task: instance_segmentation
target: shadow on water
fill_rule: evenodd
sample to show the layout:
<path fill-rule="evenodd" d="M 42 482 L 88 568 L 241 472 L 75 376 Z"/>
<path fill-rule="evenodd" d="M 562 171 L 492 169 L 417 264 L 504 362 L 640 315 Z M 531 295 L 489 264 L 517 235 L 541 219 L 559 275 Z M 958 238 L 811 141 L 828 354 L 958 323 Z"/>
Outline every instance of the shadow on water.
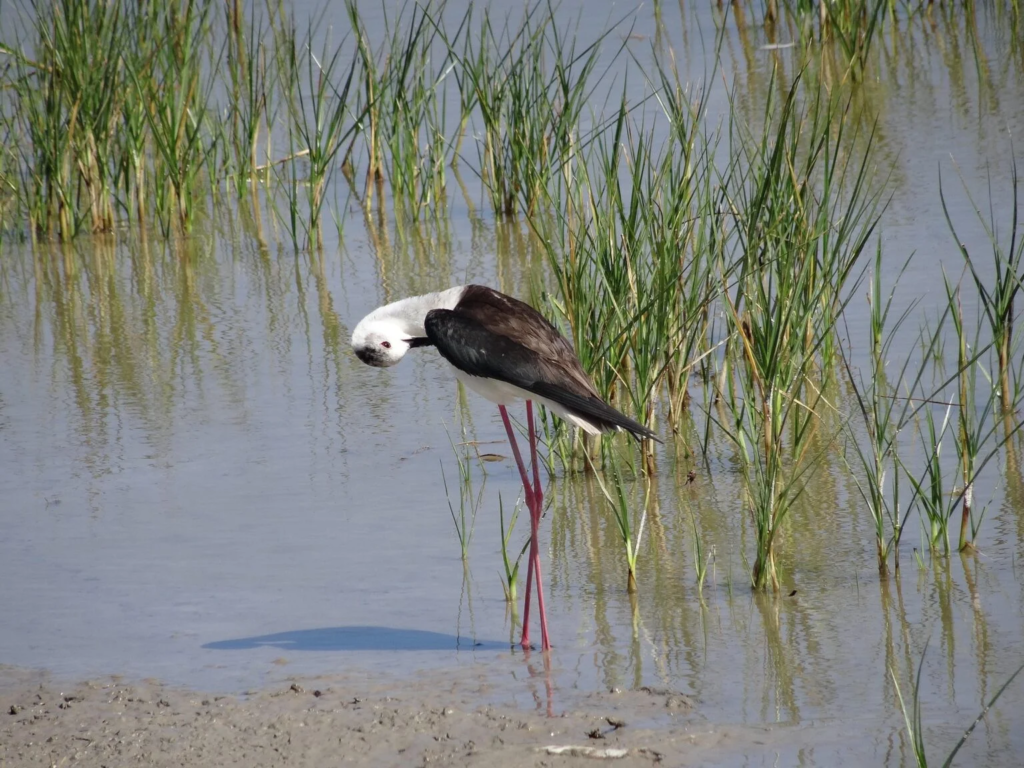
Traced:
<path fill-rule="evenodd" d="M 485 651 L 508 651 L 509 643 L 500 641 L 475 641 L 455 635 L 421 630 L 374 626 L 349 626 L 298 630 L 212 642 L 203 645 L 203 649 L 222 650 L 243 650 L 268 647 L 294 651 L 441 651 L 462 650 Z"/>

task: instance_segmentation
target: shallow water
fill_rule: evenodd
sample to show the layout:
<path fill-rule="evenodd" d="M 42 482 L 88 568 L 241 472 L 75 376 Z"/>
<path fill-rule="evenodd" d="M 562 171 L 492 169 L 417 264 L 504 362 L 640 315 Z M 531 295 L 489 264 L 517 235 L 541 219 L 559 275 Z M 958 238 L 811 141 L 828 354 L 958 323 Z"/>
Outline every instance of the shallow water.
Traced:
<path fill-rule="evenodd" d="M 482 219 L 453 198 L 450 231 L 427 232 L 348 217 L 343 245 L 330 230 L 323 256 L 293 253 L 282 235 L 228 219 L 184 240 L 85 241 L 64 248 L 3 243 L 0 261 L 0 540 L 0 662 L 76 678 L 113 673 L 212 690 L 242 690 L 285 677 L 352 670 L 400 678 L 421 669 L 488 676 L 500 684 L 487 693 L 530 708 L 548 695 L 536 685 L 537 656 L 528 662 L 508 645 L 516 635 L 500 587 L 499 497 L 508 511 L 521 490 L 511 462 L 471 463 L 475 524 L 466 562 L 461 557 L 441 471 L 458 510 L 458 468 L 453 448 L 463 424 L 482 452 L 507 454 L 504 432 L 494 407 L 470 397 L 463 409 L 446 366 L 429 350 L 387 371 L 366 368 L 348 350 L 349 330 L 369 310 L 394 298 L 473 281 L 526 297 L 530 281 L 547 275 L 543 255 L 530 247 L 527 226 Z M 786 587 L 781 598 L 752 596 L 748 587 L 750 534 L 731 450 L 719 441 L 706 466 L 671 444 L 658 456 L 657 513 L 648 519 L 634 598 L 627 592 L 621 545 L 598 488 L 585 478 L 552 477 L 541 543 L 554 648 L 550 672 L 556 711 L 597 689 L 654 686 L 695 696 L 700 717 L 715 724 L 777 723 L 820 732 L 739 762 L 908 762 L 912 757 L 889 669 L 907 697 L 922 654 L 921 699 L 930 755 L 944 755 L 1024 658 L 1024 591 L 1018 561 L 1024 547 L 1023 445 L 988 469 L 980 500 L 988 505 L 977 556 L 915 561 L 916 512 L 904 540 L 901 575 L 879 583 L 870 521 L 848 471 L 823 470 L 790 520 L 780 554 Z M 879 112 L 879 164 L 896 163 L 881 238 L 894 273 L 913 250 L 919 252 L 901 283 L 900 306 L 921 297 L 921 319 L 945 301 L 941 267 L 956 276 L 963 266 L 938 204 L 939 168 L 963 239 L 983 251 L 984 236 L 956 179 L 957 169 L 983 205 L 986 187 L 1009 190 L 1010 126 L 1024 125 L 1024 87 L 1019 71 L 1000 63 L 998 29 L 982 26 L 993 57 L 980 77 L 972 63 L 938 51 L 949 38 L 918 36 L 863 89 Z M 967 743 L 962 762 L 1011 765 L 1024 750 L 1024 681 L 1016 681 Z M 793 54 L 761 50 L 758 29 L 731 30 L 714 90 L 729 80 L 752 106 L 763 101 L 770 63 Z M 633 30 L 644 44 L 663 34 L 699 79 L 704 60 L 699 38 L 714 39 L 710 15 L 687 10 L 685 37 L 675 9 L 663 8 L 663 29 L 645 5 Z M 693 570 L 693 524 L 715 556 L 708 583 L 698 595 Z M 1008 195 L 995 195 L 1000 226 L 1009 227 Z M 848 312 L 851 336 L 863 329 L 865 306 Z M 896 354 L 911 354 L 917 341 L 914 323 Z"/>

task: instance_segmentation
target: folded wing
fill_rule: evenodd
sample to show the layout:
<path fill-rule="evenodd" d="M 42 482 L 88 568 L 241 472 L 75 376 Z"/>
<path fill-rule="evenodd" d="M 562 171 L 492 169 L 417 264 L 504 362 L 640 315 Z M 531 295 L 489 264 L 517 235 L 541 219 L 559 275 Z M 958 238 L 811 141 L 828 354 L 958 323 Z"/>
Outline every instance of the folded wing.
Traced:
<path fill-rule="evenodd" d="M 583 370 L 570 345 L 546 319 L 527 304 L 481 286 L 470 286 L 455 310 L 437 309 L 427 313 L 424 325 L 428 337 L 445 359 L 458 369 L 469 375 L 502 381 L 546 399 L 605 430 L 620 428 L 628 431 L 638 438 L 656 439 L 652 431 L 603 402 Z"/>

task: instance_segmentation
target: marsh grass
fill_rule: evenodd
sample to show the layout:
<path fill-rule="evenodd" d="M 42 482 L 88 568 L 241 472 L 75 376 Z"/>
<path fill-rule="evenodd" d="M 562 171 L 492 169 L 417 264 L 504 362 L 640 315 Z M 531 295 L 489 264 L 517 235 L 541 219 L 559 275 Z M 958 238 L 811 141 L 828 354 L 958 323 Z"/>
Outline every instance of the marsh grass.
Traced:
<path fill-rule="evenodd" d="M 505 523 L 503 503 L 499 494 L 499 520 L 501 532 L 501 547 L 504 570 L 502 585 L 506 602 L 514 607 L 517 603 L 518 577 L 519 569 L 522 558 L 526 553 L 530 543 L 528 539 L 523 545 L 513 561 L 509 553 L 509 546 L 518 518 L 520 507 L 516 502 L 507 527 Z"/>
<path fill-rule="evenodd" d="M 146 4 L 65 2 L 24 11 L 17 29 L 0 39 L 0 53 L 10 60 L 0 85 L 13 93 L 9 108 L 0 111 L 21 174 L 4 173 L 38 233 L 69 239 L 84 231 L 110 231 L 121 210 L 146 227 L 152 214 L 166 234 L 171 223 L 186 231 L 193 226 L 199 206 L 215 199 L 222 184 L 232 184 L 237 200 L 256 183 L 281 182 L 294 240 L 301 229 L 304 247 L 318 247 L 320 214 L 337 160 L 351 180 L 362 166 L 367 181 L 359 196 L 367 210 L 383 195 L 386 178 L 396 204 L 415 219 L 425 210 L 444 211 L 448 167 L 457 164 L 467 128 L 480 125 L 482 139 L 477 145 L 478 172 L 497 212 L 537 211 L 550 185 L 574 151 L 583 112 L 591 95 L 600 46 L 612 29 L 579 48 L 574 30 L 556 26 L 553 9 L 541 1 L 528 6 L 520 23 L 495 24 L 489 14 L 469 11 L 450 28 L 441 23 L 443 6 L 406 5 L 385 19 L 385 37 L 375 45 L 354 1 L 346 6 L 352 37 L 335 40 L 316 14 L 302 39 L 279 2 L 248 10 L 232 2 L 218 15 L 212 5 L 156 0 Z M 449 116 L 448 84 L 458 88 L 460 114 Z M 286 155 L 274 158 L 271 147 L 284 136 Z M 257 160 L 261 136 L 266 138 L 265 159 Z M 365 154 L 356 153 L 355 138 L 365 138 Z M 297 213 L 295 193 L 302 193 L 302 211 Z"/>
<path fill-rule="evenodd" d="M 121 9 L 102 5 L 93 6 L 67 1 L 40 8 L 31 31 L 22 24 L 14 33 L 14 43 L 0 42 L 0 51 L 9 58 L 4 85 L 12 94 L 11 110 L 5 113 L 7 135 L 20 154 L 19 192 L 33 230 L 70 239 L 82 231 L 106 231 L 112 225 L 113 209 L 107 191 L 112 186 L 111 169 L 106 162 L 113 143 L 118 110 L 117 100 L 128 87 L 124 69 L 110 52 L 128 44 L 128 22 Z M 84 187 L 90 192 L 88 201 L 80 201 L 79 192 Z"/>
<path fill-rule="evenodd" d="M 638 556 L 643 537 L 651 491 L 651 483 L 646 483 L 644 489 L 644 499 L 640 507 L 639 521 L 634 524 L 636 506 L 629 499 L 615 456 L 606 456 L 605 465 L 610 467 L 610 491 L 599 472 L 594 471 L 593 476 L 612 512 L 612 517 L 619 534 L 624 553 L 627 573 L 627 590 L 631 593 L 637 592 L 637 581 L 636 577 Z M 606 452 L 610 450 L 606 444 L 602 449 Z"/>
<path fill-rule="evenodd" d="M 207 62 L 207 40 L 212 4 L 185 5 L 183 15 L 173 4 L 158 13 L 158 37 L 148 55 L 138 59 L 139 66 L 128 66 L 128 73 L 144 111 L 152 145 L 160 161 L 155 167 L 155 190 L 158 218 L 166 236 L 174 219 L 183 231 L 192 228 L 199 205 L 205 205 L 214 188 L 208 174 L 207 162 L 216 151 L 217 136 L 206 129 L 205 120 L 210 107 L 213 81 L 209 74 L 210 68 L 219 68 L 220 54 L 214 54 L 213 61 Z M 206 190 L 199 187 L 206 180 Z"/>
<path fill-rule="evenodd" d="M 347 2 L 346 9 L 355 34 L 361 68 L 362 94 L 366 124 L 364 132 L 368 155 L 364 204 L 372 206 L 373 190 L 384 193 L 380 182 L 386 177 L 390 182 L 394 203 L 415 219 L 426 209 L 443 205 L 446 183 L 445 170 L 452 160 L 454 136 L 448 127 L 445 87 L 454 65 L 439 38 L 443 31 L 429 8 L 416 5 L 403 5 L 394 19 L 385 12 L 383 41 L 376 51 L 371 47 L 370 36 L 354 2 Z M 461 24 L 454 35 L 463 34 Z"/>
<path fill-rule="evenodd" d="M 475 171 L 497 227 L 521 224 L 536 238 L 551 278 L 537 280 L 538 305 L 565 330 L 602 397 L 685 448 L 692 439 L 704 462 L 722 436 L 738 449 L 745 492 L 743 513 L 755 540 L 751 581 L 759 590 L 778 587 L 775 556 L 792 507 L 815 472 L 828 463 L 832 439 L 824 414 L 859 413 L 862 425 L 843 432 L 847 455 L 872 521 L 880 574 L 899 561 L 900 539 L 910 510 L 920 509 L 934 553 L 948 549 L 948 520 L 960 510 L 959 547 L 968 549 L 981 526 L 977 482 L 983 467 L 1018 432 L 1011 413 L 1021 400 L 1021 362 L 1012 332 L 1024 258 L 1018 223 L 1016 168 L 1010 236 L 998 232 L 994 205 L 983 221 L 997 272 L 991 281 L 974 248 L 960 248 L 995 346 L 995 366 L 983 357 L 985 333 L 965 327 L 956 287 L 950 286 L 944 320 L 920 335 L 921 365 L 892 358 L 911 309 L 895 318 L 882 279 L 884 253 L 875 229 L 885 208 L 886 173 L 871 174 L 879 153 L 871 121 L 854 114 L 852 95 L 802 76 L 786 84 L 775 69 L 762 113 L 750 115 L 734 94 L 725 124 L 707 122 L 714 70 L 702 84 L 684 85 L 671 57 L 655 45 L 649 61 L 627 44 L 630 28 L 623 22 L 586 41 L 541 1 L 503 18 L 474 6 L 448 24 L 440 6 L 408 4 L 385 18 L 385 33 L 373 37 L 354 0 L 345 5 L 351 33 L 336 39 L 317 15 L 301 35 L 279 2 L 252 9 L 155 0 L 141 4 L 67 1 L 33 7 L 0 41 L 0 232 L 69 239 L 86 232 L 115 233 L 121 219 L 169 233 L 190 230 L 231 190 L 237 207 L 269 200 L 296 250 L 323 247 L 322 220 L 328 208 L 343 236 L 338 192 L 345 180 L 382 238 L 393 228 L 398 241 L 445 239 L 449 182 Z M 644 517 L 636 528 L 619 470 L 628 463 L 635 475 L 657 473 L 655 445 L 581 439 L 548 414 L 542 419 L 549 471 L 593 471 L 599 479 L 620 534 L 632 584 Z M 868 53 L 891 16 L 878 0 L 852 0 L 825 8 L 787 4 L 776 10 L 781 25 L 789 14 L 841 46 L 854 80 L 873 65 Z M 860 261 L 875 241 L 867 382 L 856 369 L 860 340 L 840 345 L 837 329 L 862 276 Z M 478 502 L 466 495 L 468 465 L 460 455 L 460 510 L 448 503 L 465 554 Z M 608 85 L 608 69 L 629 57 L 645 72 Z M 824 393 L 844 373 L 853 401 L 834 403 Z M 956 373 L 943 371 L 943 343 L 957 338 Z M 502 520 L 506 594 L 516 577 Z M 694 533 L 698 586 L 705 582 L 707 562 Z M 683 427 L 694 410 L 703 418 L 701 433 Z M 1002 405 L 1002 430 L 996 437 L 995 398 Z M 186 287 L 195 274 L 182 267 Z"/>
<path fill-rule="evenodd" d="M 958 399 L 958 423 L 954 442 L 963 483 L 960 501 L 962 512 L 958 548 L 961 552 L 973 546 L 973 541 L 968 541 L 968 528 L 975 536 L 983 514 L 978 516 L 977 526 L 972 517 L 974 510 L 974 485 L 979 452 L 996 427 L 994 422 L 987 436 L 984 431 L 986 423 L 992 414 L 996 396 L 996 392 L 989 387 L 989 395 L 979 414 L 976 403 L 978 395 L 978 374 L 980 363 L 971 361 L 969 349 L 981 347 L 978 330 L 971 344 L 966 333 L 959 289 L 954 290 L 947 278 L 946 285 L 947 297 L 952 309 L 951 316 L 957 341 Z"/>
<path fill-rule="evenodd" d="M 977 482 L 985 466 L 1002 452 L 1024 425 L 1019 419 L 1010 425 L 1000 424 L 998 412 L 1007 408 L 1002 387 L 996 383 L 988 367 L 994 349 L 999 360 L 1001 340 L 997 336 L 995 342 L 983 344 L 981 321 L 970 336 L 964 321 L 961 300 L 962 286 L 952 287 L 947 279 L 946 288 L 957 351 L 955 382 L 957 393 L 957 423 L 953 439 L 961 485 L 954 494 L 954 503 L 960 505 L 961 515 L 957 549 L 961 552 L 973 549 L 986 509 L 978 510 L 976 504 Z M 1016 412 L 1021 404 L 1021 393 L 1015 388 L 1008 405 L 1010 412 Z"/>
<path fill-rule="evenodd" d="M 302 186 L 305 191 L 305 216 L 300 219 L 307 248 L 322 247 L 321 221 L 326 191 L 338 164 L 336 158 L 348 139 L 357 129 L 360 116 L 350 102 L 357 61 L 354 57 L 346 67 L 341 58 L 342 49 L 328 40 L 323 41 L 319 54 L 314 52 L 315 31 L 312 22 L 301 48 L 292 47 L 289 72 L 304 70 L 305 77 L 296 77 L 295 98 L 291 105 L 290 135 L 298 142 L 293 148 L 294 153 L 303 152 L 307 173 Z M 291 205 L 292 221 L 296 220 L 296 205 Z M 297 181 L 293 172 L 291 179 L 293 184 Z M 293 227 L 293 240 L 297 233 Z"/>
<path fill-rule="evenodd" d="M 214 15 L 209 4 L 155 2 L 143 4 L 67 2 L 35 6 L 35 16 L 20 18 L 4 32 L 13 36 L 0 42 L 0 52 L 12 62 L 0 82 L 0 92 L 9 92 L 3 127 L 19 158 L 19 195 L 33 233 L 68 240 L 82 233 L 111 232 L 121 212 L 147 226 L 152 214 L 166 234 L 173 223 L 177 229 L 190 230 L 199 212 L 217 197 L 213 167 L 222 137 L 213 109 L 214 72 L 219 68 L 223 47 L 212 42 Z"/>
<path fill-rule="evenodd" d="M 528 8 L 518 29 L 506 25 L 496 32 L 489 11 L 485 11 L 478 34 L 466 37 L 460 68 L 469 85 L 480 116 L 483 137 L 477 145 L 479 175 L 487 190 L 494 212 L 510 216 L 515 212 L 521 195 L 529 211 L 540 191 L 538 184 L 539 170 L 548 164 L 548 149 L 544 135 L 545 82 L 543 64 L 543 40 L 548 23 L 538 4 Z M 524 110 L 537 110 L 525 120 Z"/>
<path fill-rule="evenodd" d="M 915 761 L 919 768 L 925 768 L 927 763 L 921 705 L 920 690 L 921 677 L 927 648 L 926 644 L 919 662 L 912 689 L 911 705 L 908 711 L 907 704 L 903 697 L 895 669 L 890 667 L 889 671 L 903 716 L 906 729 L 910 739 Z"/>
<path fill-rule="evenodd" d="M 527 5 L 518 19 L 472 8 L 448 22 L 442 5 L 404 5 L 384 18 L 385 33 L 374 44 L 355 2 L 345 5 L 352 35 L 336 41 L 327 33 L 300 40 L 280 1 L 249 8 L 233 1 L 219 14 L 208 4 L 161 0 L 142 3 L 64 3 L 26 7 L 0 40 L 7 67 L 0 71 L 0 91 L 11 94 L 0 114 L 6 143 L 0 183 L 18 202 L 2 206 L 8 220 L 16 208 L 36 234 L 69 239 L 85 232 L 111 232 L 122 215 L 145 228 L 153 216 L 165 232 L 171 224 L 188 231 L 225 184 L 234 186 L 236 200 L 259 184 L 280 183 L 296 247 L 317 247 L 319 224 L 336 162 L 352 180 L 358 167 L 368 180 L 358 196 L 367 207 L 384 194 L 385 177 L 401 215 L 443 215 L 450 167 L 476 154 L 476 169 L 496 213 L 565 211 L 572 230 L 580 210 L 558 206 L 574 199 L 581 154 L 619 118 L 594 113 L 594 97 L 605 91 L 608 68 L 623 60 L 631 30 L 626 15 L 590 40 L 580 42 L 579 27 L 558 21 L 555 9 L 543 1 Z M 693 200 L 694 187 L 709 182 L 699 154 L 715 148 L 702 121 L 703 96 L 683 93 L 673 66 L 657 63 L 644 98 L 657 97 L 671 125 L 671 151 L 663 152 L 643 123 L 618 136 L 631 142 L 630 154 L 680 163 L 658 171 L 673 174 L 679 190 L 674 202 Z M 881 0 L 852 0 L 830 4 L 818 22 L 848 49 L 851 62 L 862 70 L 874 31 L 894 14 Z M 667 405 L 675 415 L 687 397 L 679 380 L 687 358 L 681 353 L 665 372 L 675 393 Z M 624 378 L 638 404 L 649 400 L 643 391 L 664 365 L 648 365 L 641 379 Z M 772 17 L 802 19 L 815 9 L 804 3 L 783 3 Z M 679 208 L 647 208 L 679 225 Z M 704 205 L 694 202 L 686 218 L 699 221 Z M 698 224 L 676 241 L 710 233 Z M 1020 19 L 1015 5 L 1008 14 L 1012 25 Z M 733 169 L 723 168 L 717 180 L 727 180 Z M 357 152 L 357 138 L 365 138 L 365 153 Z M 696 192 L 703 204 L 709 191 Z M 457 100 L 458 115 L 447 112 Z"/>
<path fill-rule="evenodd" d="M 807 56 L 834 61 L 839 79 L 862 82 L 871 68 L 879 66 L 881 59 L 901 46 L 913 23 L 923 33 L 941 40 L 944 36 L 943 24 L 955 30 L 955 37 L 967 37 L 965 49 L 952 58 L 978 61 L 984 58 L 982 41 L 978 39 L 977 29 L 980 4 L 904 3 L 891 0 L 829 0 L 823 3 L 812 0 L 769 0 L 765 2 L 747 2 L 753 18 L 762 18 L 769 40 L 785 35 L 800 41 Z M 1002 26 L 1014 33 L 1006 36 L 1011 51 L 1019 55 L 1020 8 L 1017 0 L 1012 0 L 985 7 L 984 13 L 994 15 Z M 734 4 L 733 22 L 741 30 L 745 28 L 747 15 L 740 11 L 743 4 Z"/>
<path fill-rule="evenodd" d="M 455 528 L 463 561 L 468 560 L 468 552 L 475 527 L 476 518 L 483 496 L 483 484 L 478 493 L 474 495 L 472 485 L 472 475 L 469 454 L 460 452 L 446 428 L 450 445 L 457 462 L 459 478 L 459 510 L 456 514 L 444 471 L 443 461 L 441 463 L 442 479 L 451 517 Z"/>
<path fill-rule="evenodd" d="M 451 493 L 448 486 L 442 461 L 441 466 L 442 479 L 451 517 L 455 528 L 460 547 L 461 556 L 463 560 L 468 559 L 468 550 L 474 528 L 477 508 L 472 502 L 470 488 L 461 471 L 462 463 L 460 458 L 459 512 L 457 514 L 451 500 Z"/>
<path fill-rule="evenodd" d="M 692 361 L 699 357 L 707 327 L 710 306 L 719 293 L 712 271 L 716 249 L 701 247 L 715 242 L 716 208 L 724 194 L 714 186 L 714 137 L 704 133 L 702 96 L 692 102 L 679 86 L 661 96 L 674 129 L 667 145 L 660 148 L 652 132 L 633 120 L 630 103 L 623 96 L 605 134 L 598 134 L 579 152 L 577 161 L 563 169 L 563 184 L 556 188 L 553 208 L 564 213 L 535 223 L 559 289 L 553 318 L 567 325 L 576 350 L 603 397 L 654 426 L 658 401 L 666 392 L 673 423 L 685 410 L 689 401 L 688 378 Z M 654 472 L 653 445 L 642 446 L 646 472 Z"/>
<path fill-rule="evenodd" d="M 703 538 L 698 528 L 695 517 L 691 515 L 692 541 L 692 552 L 698 598 L 703 604 L 704 598 L 703 588 L 708 578 L 708 566 L 714 566 L 715 560 L 715 547 L 706 552 Z"/>
<path fill-rule="evenodd" d="M 961 298 L 963 287 L 945 280 L 947 304 L 933 323 L 919 332 L 920 363 L 914 376 L 908 376 L 911 358 L 906 358 L 893 381 L 884 373 L 893 335 L 917 303 L 912 303 L 887 335 L 882 335 L 892 300 L 891 294 L 881 313 L 876 276 L 871 293 L 872 352 L 870 385 L 856 378 L 848 362 L 843 362 L 868 435 L 867 448 L 850 432 L 847 439 L 857 456 L 864 476 L 856 482 L 874 520 L 880 575 L 888 575 L 887 556 L 894 552 L 896 569 L 899 565 L 899 545 L 906 519 L 914 508 L 920 511 L 924 541 L 933 555 L 948 556 L 951 551 L 950 525 L 959 506 L 960 520 L 956 549 L 962 552 L 974 549 L 986 508 L 977 506 L 978 482 L 986 465 L 1002 453 L 1022 425 L 1018 421 L 1008 425 L 998 419 L 1000 390 L 988 368 L 996 343 L 983 341 L 981 322 L 971 332 L 964 320 Z M 897 450 L 897 436 L 911 427 L 917 433 L 917 452 Z M 951 341 L 957 351 L 952 374 L 945 367 L 945 347 Z M 910 485 L 905 508 L 900 506 L 900 476 Z M 893 472 L 889 493 L 885 489 L 886 473 Z M 1015 396 L 1010 408 L 1017 409 L 1020 399 Z"/>
<path fill-rule="evenodd" d="M 228 92 L 230 96 L 227 111 L 229 145 L 232 152 L 231 162 L 226 164 L 227 177 L 234 182 L 236 195 L 240 198 L 254 190 L 260 171 L 258 147 L 262 130 L 267 130 L 269 140 L 269 125 L 271 121 L 271 90 L 268 83 L 268 53 L 264 38 L 270 34 L 269 24 L 264 17 L 251 14 L 247 26 L 239 1 L 225 3 L 224 10 L 227 30 L 225 55 L 228 78 Z"/>
<path fill-rule="evenodd" d="M 357 50 L 361 65 L 360 76 L 363 90 L 362 98 L 366 111 L 366 125 L 361 133 L 366 138 L 368 155 L 366 170 L 366 189 L 364 193 L 364 205 L 369 209 L 372 204 L 372 191 L 379 187 L 384 174 L 383 127 L 383 110 L 385 103 L 388 78 L 386 71 L 381 71 L 381 66 L 386 66 L 386 61 L 378 66 L 378 58 L 372 51 L 368 34 L 365 30 L 355 0 L 349 0 L 345 5 L 352 30 L 357 42 Z"/>
<path fill-rule="evenodd" d="M 941 554 L 949 554 L 948 524 L 954 509 L 954 494 L 943 467 L 942 456 L 944 442 L 950 430 L 954 402 L 923 407 L 919 426 L 919 439 L 921 452 L 924 457 L 923 470 L 917 475 L 904 463 L 905 459 L 900 458 L 906 476 L 913 488 L 913 493 L 909 502 L 911 506 L 917 504 L 922 513 L 922 523 L 924 527 L 924 538 L 931 550 Z M 937 424 L 936 411 L 942 416 Z"/>
<path fill-rule="evenodd" d="M 990 286 L 982 276 L 981 267 L 959 235 L 948 208 L 940 174 L 939 189 L 943 212 L 951 233 L 956 242 L 976 288 L 997 354 L 999 390 L 1003 411 L 1010 411 L 1022 384 L 1014 377 L 1013 359 L 1016 348 L 1013 336 L 1015 317 L 1015 303 L 1021 290 L 1024 277 L 1024 241 L 1018 223 L 1020 213 L 1019 198 L 1019 180 L 1014 156 L 1011 175 L 1011 201 L 1009 242 L 1005 242 L 999 236 L 992 190 L 989 185 L 989 217 L 985 217 L 964 184 L 967 194 L 978 221 L 982 226 L 991 245 L 992 259 L 995 274 L 993 282 Z"/>
<path fill-rule="evenodd" d="M 880 217 L 878 198 L 865 185 L 870 136 L 860 157 L 847 158 L 842 140 L 844 116 L 821 91 L 804 106 L 799 106 L 798 80 L 779 105 L 768 99 L 761 135 L 755 137 L 734 126 L 735 141 L 741 148 L 744 169 L 729 206 L 736 219 L 737 261 L 723 268 L 720 283 L 732 288 L 723 292 L 734 358 L 728 351 L 723 361 L 725 420 L 719 424 L 740 450 L 749 513 L 756 533 L 751 582 L 755 589 L 779 590 L 774 552 L 782 524 L 819 462 L 806 456 L 820 423 L 819 408 L 826 406 L 823 382 L 833 375 L 837 344 L 834 338 L 836 323 L 853 293 L 846 287 Z"/>
<path fill-rule="evenodd" d="M 867 54 L 874 38 L 886 16 L 886 10 L 892 7 L 891 0 L 838 0 L 840 1 L 819 2 L 819 35 L 825 40 L 832 38 L 837 42 L 848 64 L 850 75 L 856 80 L 862 80 L 865 72 Z"/>
<path fill-rule="evenodd" d="M 912 692 L 909 704 L 903 696 L 896 671 L 891 665 L 889 669 L 912 749 L 915 762 L 919 768 L 924 768 L 928 765 L 927 752 L 924 730 L 921 685 L 922 674 L 928 647 L 926 643 L 919 660 L 915 677 L 912 684 Z M 947 768 L 953 764 L 954 759 L 978 725 L 986 716 L 1017 677 L 1024 669 L 1023 663 L 1006 680 L 983 706 L 978 715 L 965 730 L 942 764 L 943 768 Z"/>
<path fill-rule="evenodd" d="M 581 117 L 590 97 L 600 48 L 617 25 L 612 25 L 595 40 L 577 48 L 576 35 L 558 27 L 551 5 L 539 2 L 527 6 L 520 21 L 514 25 L 508 17 L 500 27 L 494 21 L 489 10 L 484 10 L 478 28 L 463 35 L 461 40 L 445 36 L 445 42 L 456 65 L 463 113 L 460 123 L 463 130 L 470 124 L 466 111 L 472 108 L 479 117 L 481 134 L 477 144 L 477 171 L 484 185 L 495 213 L 508 216 L 521 209 L 528 214 L 536 212 L 570 161 L 578 143 Z M 459 30 L 471 28 L 468 18 Z"/>
<path fill-rule="evenodd" d="M 843 363 L 861 425 L 855 428 L 852 421 L 848 423 L 845 455 L 854 454 L 860 472 L 853 477 L 873 520 L 880 576 L 888 576 L 890 554 L 898 571 L 900 544 L 907 518 L 915 507 L 921 511 L 927 542 L 933 553 L 949 554 L 949 521 L 958 502 L 962 510 L 959 550 L 971 548 L 984 514 L 974 515 L 975 482 L 983 467 L 1002 449 L 1006 438 L 998 439 L 993 412 L 997 393 L 983 365 L 992 347 L 980 342 L 980 329 L 970 338 L 965 328 L 960 303 L 960 289 L 946 282 L 947 304 L 932 328 L 919 331 L 920 364 L 913 368 L 913 356 L 894 360 L 893 344 L 919 301 L 911 301 L 893 323 L 890 318 L 896 286 L 911 260 L 905 262 L 887 297 L 881 284 L 882 252 L 879 245 L 870 282 L 869 297 L 870 354 L 868 382 L 854 372 L 849 352 L 844 350 Z M 941 367 L 949 322 L 957 345 L 957 365 L 948 378 Z M 943 459 L 943 442 L 952 439 L 962 482 L 958 489 L 950 478 L 950 467 Z M 899 436 L 909 429 L 917 430 L 919 453 L 899 449 Z M 911 488 L 901 505 L 901 477 Z M 914 468 L 911 456 L 923 458 L 920 468 Z M 866 440 L 862 440 L 855 430 L 863 427 Z M 979 374 L 990 386 L 979 386 Z"/>
<path fill-rule="evenodd" d="M 907 357 L 895 377 L 889 377 L 888 368 L 894 342 L 899 336 L 900 330 L 917 304 L 916 299 L 896 318 L 891 318 L 895 289 L 910 263 L 911 256 L 904 262 L 887 296 L 883 284 L 883 250 L 879 241 L 870 278 L 868 295 L 870 344 L 868 381 L 855 374 L 846 349 L 841 347 L 843 367 L 866 433 L 866 445 L 853 430 L 853 421 L 849 422 L 845 455 L 853 451 L 858 461 L 860 472 L 853 477 L 873 521 L 879 574 L 884 577 L 889 574 L 889 556 L 893 553 L 895 569 L 899 569 L 899 546 L 906 518 L 900 507 L 900 466 L 896 459 L 898 451 L 897 437 L 913 414 L 913 399 L 901 396 L 904 391 L 916 391 L 925 368 L 919 368 L 916 380 L 907 387 L 907 374 L 911 359 Z"/>

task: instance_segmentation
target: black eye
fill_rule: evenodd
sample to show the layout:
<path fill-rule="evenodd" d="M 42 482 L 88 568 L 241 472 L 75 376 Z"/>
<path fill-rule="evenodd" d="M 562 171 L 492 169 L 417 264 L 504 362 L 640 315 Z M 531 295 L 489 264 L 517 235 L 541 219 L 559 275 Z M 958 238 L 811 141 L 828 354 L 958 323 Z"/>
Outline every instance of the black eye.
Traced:
<path fill-rule="evenodd" d="M 391 343 L 388 341 L 381 341 L 381 346 L 387 349 L 391 349 Z"/>

